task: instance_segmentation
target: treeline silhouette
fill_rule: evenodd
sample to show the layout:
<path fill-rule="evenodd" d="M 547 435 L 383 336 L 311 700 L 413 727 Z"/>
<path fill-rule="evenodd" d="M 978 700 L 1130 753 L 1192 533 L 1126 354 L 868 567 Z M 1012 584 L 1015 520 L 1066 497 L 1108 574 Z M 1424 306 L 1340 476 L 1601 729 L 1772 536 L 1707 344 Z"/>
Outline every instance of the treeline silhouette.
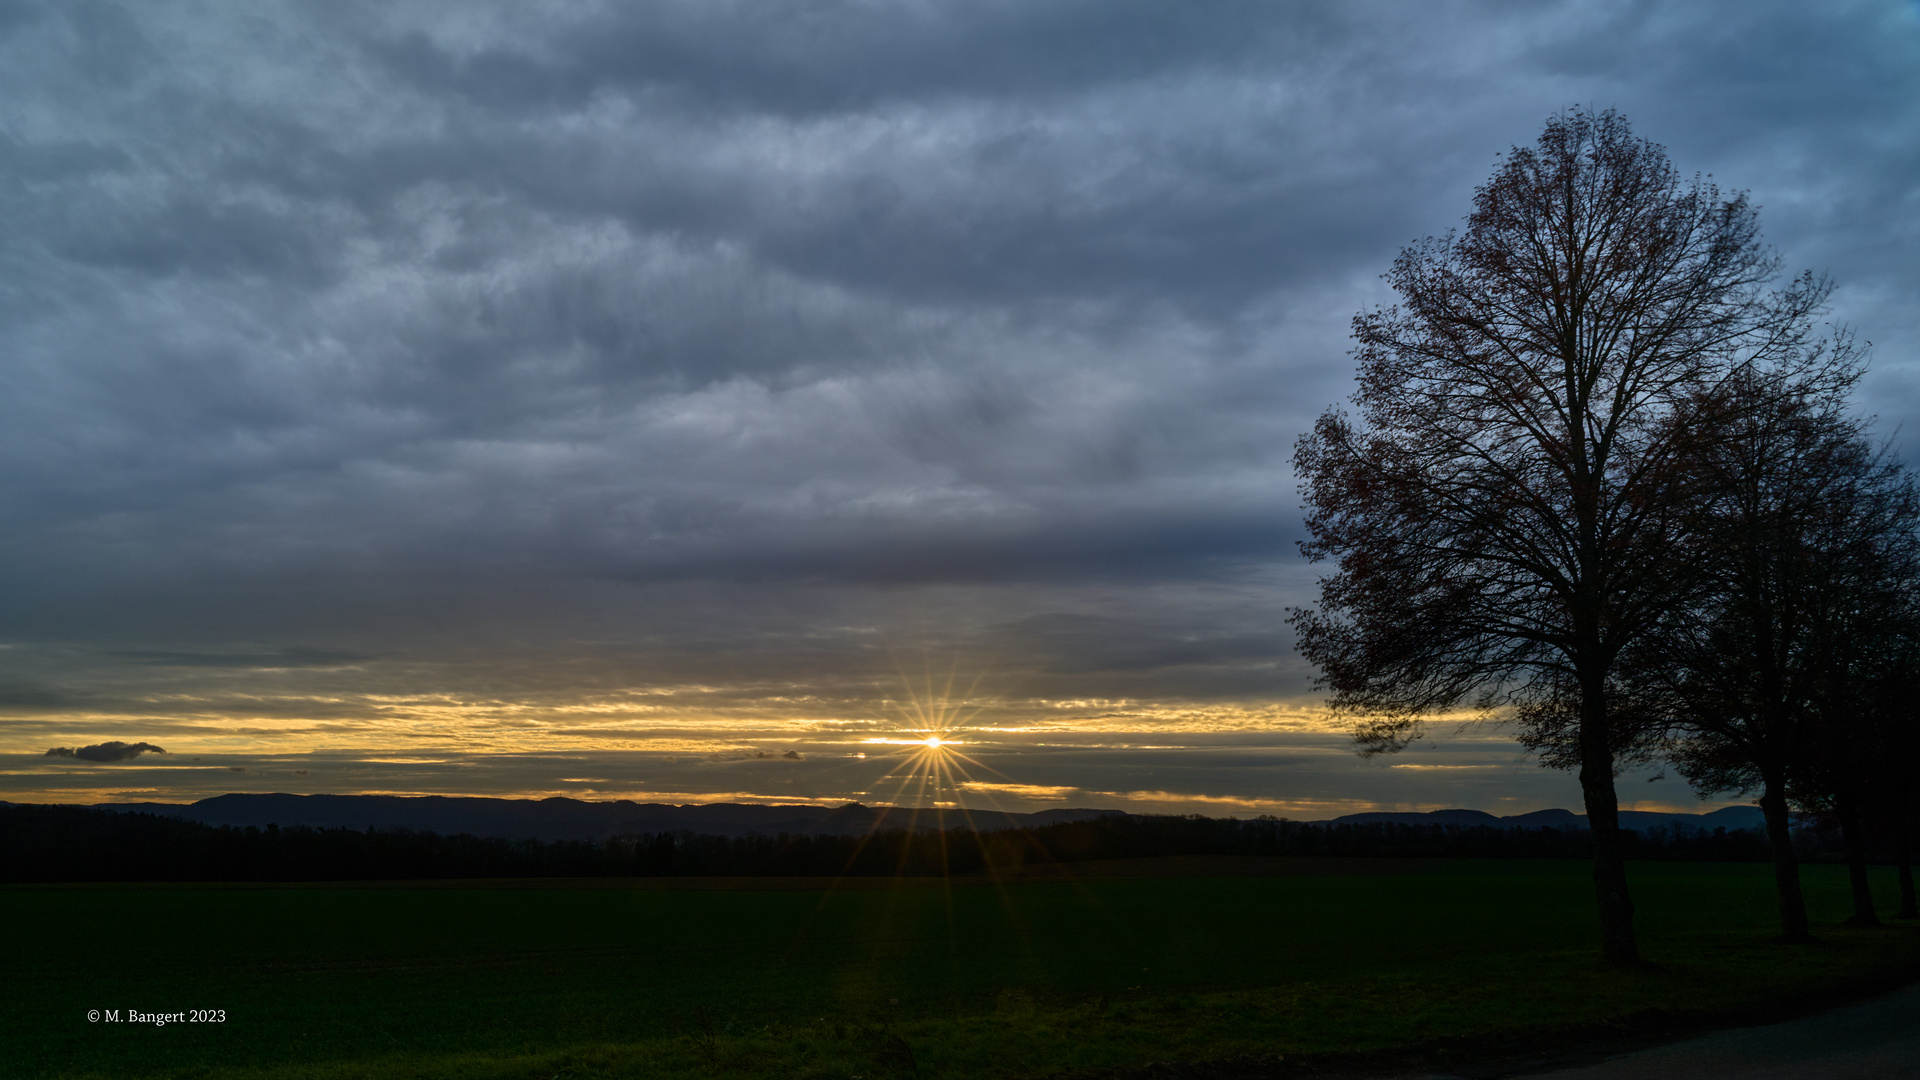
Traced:
<path fill-rule="evenodd" d="M 400 830 L 213 826 L 145 813 L 114 813 L 81 806 L 0 806 L 0 880 L 8 882 L 165 881 L 311 881 L 634 876 L 935 876 L 1007 872 L 1030 866 L 1100 860 L 1195 855 L 1389 857 L 1588 858 L 1590 837 L 1584 827 L 1521 829 L 1409 823 L 1317 824 L 1270 818 L 1249 820 L 1133 815 L 978 833 L 883 831 L 865 836 L 803 835 L 729 837 L 667 832 L 592 841 L 515 840 Z M 1705 832 L 1660 828 L 1626 834 L 1630 857 L 1641 859 L 1760 862 L 1771 858 L 1766 837 L 1747 830 Z M 1820 858 L 1832 844 L 1809 830 L 1801 836 L 1809 857 Z"/>

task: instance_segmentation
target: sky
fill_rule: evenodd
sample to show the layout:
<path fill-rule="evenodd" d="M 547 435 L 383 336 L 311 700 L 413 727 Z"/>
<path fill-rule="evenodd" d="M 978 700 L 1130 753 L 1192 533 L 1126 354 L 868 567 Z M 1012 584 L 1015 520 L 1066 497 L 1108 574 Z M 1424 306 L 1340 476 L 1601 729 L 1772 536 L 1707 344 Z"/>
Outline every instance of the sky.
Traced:
<path fill-rule="evenodd" d="M 1313 418 L 1352 392 L 1349 319 L 1391 299 L 1380 278 L 1402 246 L 1458 226 L 1497 158 L 1568 108 L 1618 109 L 1683 170 L 1750 193 L 1786 266 L 1832 276 L 1832 319 L 1874 344 L 1859 407 L 1911 459 L 1920 404 L 1920 4 L 1899 2 L 1197 3 L 1121 0 L 559 3 L 34 3 L 0 2 L 0 725 L 0 800 L 187 801 L 231 791 L 492 795 L 657 801 L 951 801 L 1023 811 L 1065 806 L 1314 819 L 1371 809 L 1579 809 L 1578 785 L 1528 759 L 1499 726 L 1443 723 L 1405 754 L 1362 760 L 1326 710 L 1283 620 L 1316 596 L 1289 453 Z M 959 743 L 945 789 L 923 792 L 900 770 L 908 744 L 936 725 Z M 1675 778 L 1644 770 L 1620 778 L 1625 807 L 1707 809 Z"/>

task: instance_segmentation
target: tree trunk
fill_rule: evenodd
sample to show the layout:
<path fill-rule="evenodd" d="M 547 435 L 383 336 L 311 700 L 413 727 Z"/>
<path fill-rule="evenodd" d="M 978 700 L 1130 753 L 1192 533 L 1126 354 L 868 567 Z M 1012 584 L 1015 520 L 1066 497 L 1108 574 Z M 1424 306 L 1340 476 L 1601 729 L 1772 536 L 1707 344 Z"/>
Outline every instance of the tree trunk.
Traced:
<path fill-rule="evenodd" d="M 1580 734 L 1581 752 L 1580 779 L 1592 839 L 1593 875 L 1601 923 L 1604 959 L 1615 966 L 1634 966 L 1640 963 L 1633 923 L 1633 906 L 1627 884 L 1613 772 L 1613 757 L 1605 711 L 1604 692 L 1598 684 L 1583 686 Z"/>
<path fill-rule="evenodd" d="M 1835 799 L 1835 808 L 1842 832 L 1843 846 L 1848 867 L 1854 910 L 1852 915 L 1845 921 L 1846 925 L 1859 927 L 1880 925 L 1875 911 L 1868 878 L 1864 837 L 1859 815 L 1858 801 L 1849 793 L 1837 793 Z"/>
<path fill-rule="evenodd" d="M 1770 774 L 1765 777 L 1765 784 L 1760 804 L 1765 817 L 1768 839 L 1772 850 L 1778 907 L 1782 930 L 1779 940 L 1786 942 L 1803 942 L 1811 939 L 1806 908 L 1799 877 L 1797 857 L 1793 849 L 1790 830 L 1790 816 L 1783 777 Z"/>
<path fill-rule="evenodd" d="M 1896 917 L 1903 919 L 1920 918 L 1920 908 L 1916 908 L 1916 895 L 1912 864 L 1912 835 L 1913 829 L 1912 814 L 1908 812 L 1898 815 L 1896 822 L 1896 832 L 1898 875 L 1901 898 L 1901 908 Z"/>

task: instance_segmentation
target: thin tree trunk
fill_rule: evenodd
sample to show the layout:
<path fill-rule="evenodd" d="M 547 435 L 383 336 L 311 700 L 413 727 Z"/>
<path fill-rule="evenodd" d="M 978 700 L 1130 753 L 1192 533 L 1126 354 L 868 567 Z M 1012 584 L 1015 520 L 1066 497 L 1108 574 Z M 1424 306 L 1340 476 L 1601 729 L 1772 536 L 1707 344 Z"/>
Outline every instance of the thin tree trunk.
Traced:
<path fill-rule="evenodd" d="M 1601 923 L 1604 959 L 1617 966 L 1635 966 L 1640 962 L 1633 922 L 1634 911 L 1626 879 L 1622 841 L 1618 820 L 1618 801 L 1614 783 L 1612 749 L 1608 741 L 1604 693 L 1598 685 L 1583 686 L 1580 739 L 1581 749 L 1580 780 L 1592 838 L 1593 876 Z"/>
<path fill-rule="evenodd" d="M 1854 912 L 1845 922 L 1850 926 L 1879 926 L 1871 893 L 1867 870 L 1865 844 L 1857 801 L 1850 793 L 1836 794 L 1835 807 L 1841 828 L 1844 852 L 1848 866 Z"/>
<path fill-rule="evenodd" d="M 1901 895 L 1901 907 L 1896 917 L 1903 919 L 1920 918 L 1920 909 L 1916 905 L 1916 894 L 1912 863 L 1912 839 L 1913 825 L 1911 812 L 1899 814 L 1896 820 L 1896 836 L 1899 886 Z"/>
<path fill-rule="evenodd" d="M 1790 817 L 1783 778 L 1768 774 L 1760 803 L 1765 819 L 1768 838 L 1772 850 L 1778 907 L 1782 930 L 1779 940 L 1786 942 L 1802 942 L 1811 940 L 1807 912 L 1799 877 L 1797 856 L 1793 849 L 1790 828 Z"/>

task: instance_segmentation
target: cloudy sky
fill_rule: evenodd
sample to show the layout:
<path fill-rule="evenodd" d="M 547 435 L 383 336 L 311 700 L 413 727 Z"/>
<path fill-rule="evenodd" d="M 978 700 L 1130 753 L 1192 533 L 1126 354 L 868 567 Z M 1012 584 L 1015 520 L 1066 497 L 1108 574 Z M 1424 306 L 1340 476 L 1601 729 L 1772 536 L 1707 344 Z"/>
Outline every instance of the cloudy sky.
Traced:
<path fill-rule="evenodd" d="M 227 791 L 448 793 L 679 800 L 891 800 L 897 747 L 931 716 L 965 727 L 966 802 L 1025 809 L 1064 805 L 1315 817 L 1364 808 L 1578 806 L 1571 779 L 1536 767 L 1497 729 L 1454 731 L 1394 759 L 1361 761 L 1326 721 L 1282 619 L 1314 595 L 1288 454 L 1298 433 L 1351 389 L 1348 319 L 1387 298 L 1379 277 L 1402 245 L 1458 224 L 1496 157 L 1569 107 L 1618 108 L 1685 170 L 1751 193 L 1787 265 L 1833 276 L 1833 317 L 1875 343 L 1861 404 L 1911 457 L 1920 407 L 1920 7 L 1913 3 L 1165 3 L 1158 0 L 548 2 L 0 4 L 0 791 L 12 801 L 188 800 Z M 1677 780 L 1622 779 L 1629 806 L 1697 806 Z M 132 756 L 47 753 L 112 742 L 164 747 Z"/>

